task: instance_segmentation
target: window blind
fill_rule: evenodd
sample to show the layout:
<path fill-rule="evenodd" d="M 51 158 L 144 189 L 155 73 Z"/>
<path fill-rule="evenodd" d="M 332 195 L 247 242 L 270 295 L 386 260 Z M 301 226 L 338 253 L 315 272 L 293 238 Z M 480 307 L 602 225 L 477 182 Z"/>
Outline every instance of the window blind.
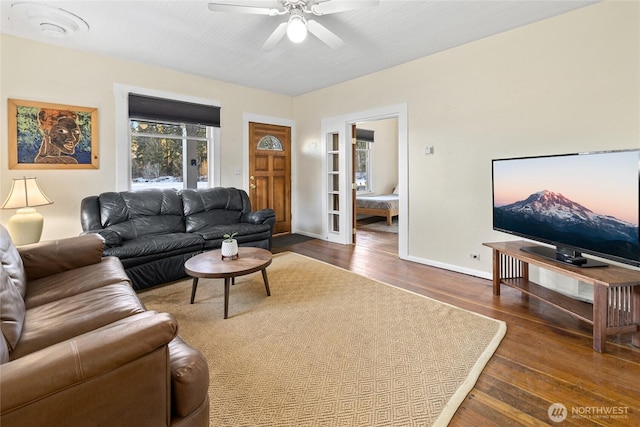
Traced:
<path fill-rule="evenodd" d="M 359 128 L 356 128 L 356 140 L 361 141 L 374 142 L 374 131 L 372 130 L 363 129 Z"/>
<path fill-rule="evenodd" d="M 143 120 L 147 120 L 161 122 L 195 124 L 210 126 L 220 127 L 220 107 L 209 105 L 180 101 L 147 96 L 129 93 L 129 118 Z"/>

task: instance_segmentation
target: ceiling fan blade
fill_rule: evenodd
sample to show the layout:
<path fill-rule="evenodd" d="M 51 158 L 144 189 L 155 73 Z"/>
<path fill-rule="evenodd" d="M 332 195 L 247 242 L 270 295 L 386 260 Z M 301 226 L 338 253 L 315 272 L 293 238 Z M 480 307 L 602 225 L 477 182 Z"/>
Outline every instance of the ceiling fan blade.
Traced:
<path fill-rule="evenodd" d="M 338 49 L 344 45 L 344 41 L 324 26 L 314 20 L 308 20 L 307 25 L 308 31 L 330 47 L 334 49 Z"/>
<path fill-rule="evenodd" d="M 286 33 L 287 29 L 288 22 L 284 22 L 279 24 L 262 46 L 260 49 L 262 51 L 267 51 L 273 49 L 277 43 L 281 40 Z"/>
<path fill-rule="evenodd" d="M 209 10 L 215 12 L 228 12 L 232 13 L 255 14 L 262 15 L 275 16 L 281 14 L 281 13 L 278 9 L 239 4 L 219 3 L 212 2 L 208 4 Z"/>
<path fill-rule="evenodd" d="M 379 5 L 380 0 L 328 0 L 320 3 L 316 3 L 311 6 L 311 11 L 316 15 L 323 15 L 335 13 Z"/>

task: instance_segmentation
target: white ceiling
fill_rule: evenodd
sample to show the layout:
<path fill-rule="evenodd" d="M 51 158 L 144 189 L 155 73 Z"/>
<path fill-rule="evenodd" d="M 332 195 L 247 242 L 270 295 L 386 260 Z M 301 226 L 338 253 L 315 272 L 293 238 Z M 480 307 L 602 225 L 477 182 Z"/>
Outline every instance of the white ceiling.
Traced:
<path fill-rule="evenodd" d="M 432 54 L 589 5 L 595 1 L 570 0 L 444 1 L 382 0 L 378 6 L 314 18 L 345 41 L 346 45 L 335 51 L 311 35 L 300 45 L 293 44 L 285 36 L 273 51 L 263 52 L 260 47 L 279 23 L 285 21 L 287 17 L 234 14 L 208 11 L 207 1 L 112 1 L 96 0 L 72 1 L 40 1 L 76 14 L 89 24 L 89 30 L 61 38 L 53 38 L 44 35 L 11 5 L 17 1 L 0 0 L 0 32 L 29 39 L 120 58 L 277 93 L 294 96 L 332 85 Z M 270 6 L 274 0 L 263 0 Z"/>

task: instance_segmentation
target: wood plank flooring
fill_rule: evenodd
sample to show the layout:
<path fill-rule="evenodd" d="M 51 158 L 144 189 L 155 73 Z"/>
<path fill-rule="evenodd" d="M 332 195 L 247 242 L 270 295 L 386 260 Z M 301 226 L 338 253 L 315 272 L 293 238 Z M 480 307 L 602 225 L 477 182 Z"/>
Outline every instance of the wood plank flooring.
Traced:
<path fill-rule="evenodd" d="M 516 290 L 502 286 L 500 297 L 493 297 L 491 281 L 397 259 L 397 235 L 391 233 L 358 231 L 356 245 L 339 245 L 315 239 L 278 249 L 278 251 L 293 251 L 426 296 L 507 322 L 507 334 L 475 385 L 452 419 L 450 426 L 532 426 L 555 425 L 548 416 L 549 407 L 554 403 L 562 403 L 568 411 L 565 421 L 557 425 L 578 426 L 640 426 L 640 350 L 630 345 L 630 333 L 609 338 L 605 355 L 592 350 L 591 326 L 534 299 L 527 300 Z"/>

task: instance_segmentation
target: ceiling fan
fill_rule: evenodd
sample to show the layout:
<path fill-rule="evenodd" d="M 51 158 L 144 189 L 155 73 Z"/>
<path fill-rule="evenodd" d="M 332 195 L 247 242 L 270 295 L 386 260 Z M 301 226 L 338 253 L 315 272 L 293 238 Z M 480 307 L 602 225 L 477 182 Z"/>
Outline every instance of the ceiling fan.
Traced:
<path fill-rule="evenodd" d="M 288 20 L 279 24 L 262 46 L 260 50 L 267 51 L 273 49 L 286 33 L 290 40 L 296 43 L 303 42 L 309 32 L 333 49 L 337 49 L 344 45 L 344 41 L 331 31 L 314 19 L 307 19 L 306 15 L 320 16 L 378 5 L 381 0 L 305 0 L 243 1 L 224 0 L 208 3 L 209 10 L 216 12 L 226 12 L 275 16 L 288 15 Z"/>

